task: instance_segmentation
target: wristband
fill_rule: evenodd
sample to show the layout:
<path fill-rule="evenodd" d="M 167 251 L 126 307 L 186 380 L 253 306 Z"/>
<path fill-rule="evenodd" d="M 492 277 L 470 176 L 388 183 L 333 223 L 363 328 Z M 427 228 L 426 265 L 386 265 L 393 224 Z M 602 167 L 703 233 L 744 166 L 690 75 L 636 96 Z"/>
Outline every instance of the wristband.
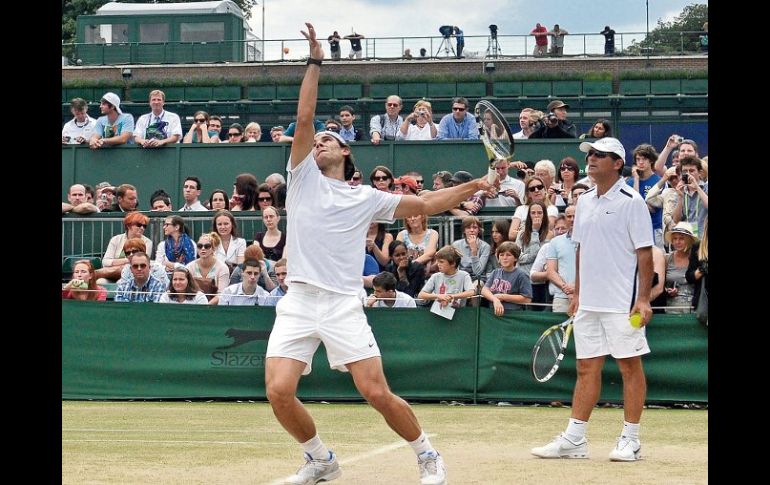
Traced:
<path fill-rule="evenodd" d="M 315 59 L 311 57 L 308 57 L 307 61 L 307 65 L 314 64 L 320 66 L 322 65 L 322 60 L 320 59 Z"/>

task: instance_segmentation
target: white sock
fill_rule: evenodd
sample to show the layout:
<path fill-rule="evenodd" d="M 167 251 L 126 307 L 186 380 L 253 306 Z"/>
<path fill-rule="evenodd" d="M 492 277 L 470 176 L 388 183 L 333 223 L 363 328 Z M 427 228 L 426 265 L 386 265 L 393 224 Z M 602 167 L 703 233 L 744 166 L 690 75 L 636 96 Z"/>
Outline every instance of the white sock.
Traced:
<path fill-rule="evenodd" d="M 622 429 L 621 437 L 624 437 L 632 439 L 637 440 L 639 439 L 639 435 L 640 423 L 630 423 L 624 420 L 623 431 Z"/>
<path fill-rule="evenodd" d="M 317 433 L 315 436 L 306 442 L 302 443 L 301 445 L 304 451 L 311 456 L 311 458 L 318 460 L 328 460 L 330 456 L 329 450 L 324 444 L 321 440 Z"/>
<path fill-rule="evenodd" d="M 426 435 L 423 431 L 420 436 L 416 440 L 409 442 L 409 444 L 418 456 L 422 453 L 429 451 L 435 451 Z"/>
<path fill-rule="evenodd" d="M 579 420 L 574 418 L 570 418 L 568 426 L 565 431 L 565 434 L 568 439 L 573 442 L 576 443 L 584 438 L 586 433 L 587 422 Z"/>

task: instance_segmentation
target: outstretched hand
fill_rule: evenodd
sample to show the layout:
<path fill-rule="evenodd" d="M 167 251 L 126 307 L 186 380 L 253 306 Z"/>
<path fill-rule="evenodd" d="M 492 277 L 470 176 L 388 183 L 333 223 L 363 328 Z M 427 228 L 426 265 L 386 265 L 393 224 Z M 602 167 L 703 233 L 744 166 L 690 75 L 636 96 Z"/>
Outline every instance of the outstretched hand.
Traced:
<path fill-rule="evenodd" d="M 320 60 L 324 58 L 324 52 L 320 43 L 317 39 L 316 33 L 314 28 L 312 24 L 308 22 L 304 23 L 306 24 L 308 31 L 306 32 L 301 30 L 301 34 L 309 41 L 310 49 L 310 56 L 311 58 Z"/>

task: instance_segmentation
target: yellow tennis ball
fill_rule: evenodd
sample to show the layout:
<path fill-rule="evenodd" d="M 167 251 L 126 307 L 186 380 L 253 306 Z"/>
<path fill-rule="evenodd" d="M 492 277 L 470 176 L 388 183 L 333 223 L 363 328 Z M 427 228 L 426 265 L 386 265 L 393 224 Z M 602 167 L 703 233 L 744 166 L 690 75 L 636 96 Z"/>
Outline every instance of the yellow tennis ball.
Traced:
<path fill-rule="evenodd" d="M 290 51 L 291 50 L 287 47 L 283 47 L 285 48 L 283 50 L 284 54 L 288 54 Z"/>
<path fill-rule="evenodd" d="M 636 313 L 632 314 L 629 319 L 630 323 L 631 326 L 635 328 L 641 328 L 641 324 L 642 320 L 640 313 Z"/>

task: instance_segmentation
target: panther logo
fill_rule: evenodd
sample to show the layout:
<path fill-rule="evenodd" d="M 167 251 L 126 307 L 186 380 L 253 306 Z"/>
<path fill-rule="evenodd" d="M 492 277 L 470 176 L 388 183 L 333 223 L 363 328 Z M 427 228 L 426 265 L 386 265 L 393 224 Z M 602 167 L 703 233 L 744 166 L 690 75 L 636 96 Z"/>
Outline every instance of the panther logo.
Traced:
<path fill-rule="evenodd" d="M 219 350 L 229 349 L 240 346 L 251 341 L 260 340 L 268 340 L 271 331 L 253 330 L 246 330 L 233 328 L 229 328 L 225 333 L 226 336 L 235 339 L 229 346 L 216 347 Z"/>

